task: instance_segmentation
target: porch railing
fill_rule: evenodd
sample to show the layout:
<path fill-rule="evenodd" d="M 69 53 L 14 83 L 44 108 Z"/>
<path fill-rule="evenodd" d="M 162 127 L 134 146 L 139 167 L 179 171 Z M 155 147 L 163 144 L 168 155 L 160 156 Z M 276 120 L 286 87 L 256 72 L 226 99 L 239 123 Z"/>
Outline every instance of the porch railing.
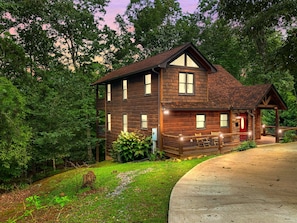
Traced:
<path fill-rule="evenodd" d="M 169 155 L 183 157 L 181 156 L 196 155 L 211 152 L 217 152 L 222 153 L 223 149 L 233 148 L 240 144 L 240 137 L 245 136 L 247 140 L 252 138 L 251 132 L 239 132 L 237 133 L 225 133 L 217 135 L 208 134 L 206 135 L 193 135 L 189 136 L 181 135 L 176 135 L 162 134 L 163 146 L 163 150 Z"/>
<path fill-rule="evenodd" d="M 262 134 L 263 136 L 268 135 L 276 136 L 276 126 L 270 126 L 262 125 Z M 293 130 L 297 131 L 297 127 L 290 127 L 280 126 L 279 129 L 278 133 L 281 138 L 283 137 L 285 132 L 288 131 Z"/>

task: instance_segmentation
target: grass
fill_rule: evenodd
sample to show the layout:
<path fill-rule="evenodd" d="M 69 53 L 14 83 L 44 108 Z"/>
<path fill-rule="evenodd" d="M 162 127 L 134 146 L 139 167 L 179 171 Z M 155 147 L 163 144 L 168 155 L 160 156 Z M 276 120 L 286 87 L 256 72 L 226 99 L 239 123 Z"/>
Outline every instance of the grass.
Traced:
<path fill-rule="evenodd" d="M 111 223 L 115 222 L 128 223 L 146 223 L 150 222 L 157 223 L 163 223 L 167 222 L 167 218 L 168 208 L 171 190 L 179 179 L 194 166 L 214 156 L 210 156 L 201 158 L 189 160 L 177 161 L 135 162 L 120 164 L 107 161 L 102 162 L 91 168 L 84 168 L 72 170 L 47 178 L 31 186 L 37 188 L 28 196 L 21 201 L 22 205 L 13 204 L 13 209 L 9 209 L 0 214 L 0 222 L 94 222 Z M 91 170 L 96 174 L 96 181 L 93 189 L 88 188 L 82 189 L 82 175 Z M 120 185 L 122 190 L 118 190 Z"/>

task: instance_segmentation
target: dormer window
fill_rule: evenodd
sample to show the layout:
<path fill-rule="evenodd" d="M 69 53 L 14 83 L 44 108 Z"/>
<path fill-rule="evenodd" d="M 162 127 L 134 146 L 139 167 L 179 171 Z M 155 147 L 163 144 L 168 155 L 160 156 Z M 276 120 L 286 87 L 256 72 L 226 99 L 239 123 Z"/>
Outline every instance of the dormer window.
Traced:
<path fill-rule="evenodd" d="M 199 68 L 198 64 L 188 55 L 186 54 L 182 54 L 182 55 L 170 63 L 170 65 L 179 66 L 191 67 L 195 68 Z"/>
<path fill-rule="evenodd" d="M 181 73 L 183 72 L 179 73 L 179 94 L 194 94 L 194 74 L 192 73 Z"/>

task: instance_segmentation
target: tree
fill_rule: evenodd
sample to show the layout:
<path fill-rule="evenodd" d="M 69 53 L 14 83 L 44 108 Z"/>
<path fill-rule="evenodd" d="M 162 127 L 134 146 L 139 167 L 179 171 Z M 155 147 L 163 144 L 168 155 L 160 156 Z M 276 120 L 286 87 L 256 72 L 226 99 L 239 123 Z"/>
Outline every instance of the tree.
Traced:
<path fill-rule="evenodd" d="M 30 146 L 31 130 L 26 125 L 24 120 L 25 116 L 25 99 L 18 90 L 10 81 L 3 77 L 0 77 L 0 135 L 1 139 L 0 144 L 0 184 L 11 180 L 14 178 L 19 177 L 26 171 L 28 162 L 30 159 Z"/>

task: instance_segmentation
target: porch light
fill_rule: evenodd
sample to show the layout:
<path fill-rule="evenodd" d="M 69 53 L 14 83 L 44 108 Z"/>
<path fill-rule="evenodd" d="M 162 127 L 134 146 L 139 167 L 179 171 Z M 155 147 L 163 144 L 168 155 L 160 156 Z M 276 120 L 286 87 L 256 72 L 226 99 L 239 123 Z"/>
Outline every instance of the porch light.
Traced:
<path fill-rule="evenodd" d="M 179 140 L 181 141 L 185 140 L 184 139 L 182 135 L 183 134 L 179 134 Z"/>
<path fill-rule="evenodd" d="M 168 115 L 169 114 L 169 110 L 165 108 L 163 108 L 163 113 L 164 115 Z"/>
<path fill-rule="evenodd" d="M 278 132 L 280 135 L 282 133 L 282 129 L 279 129 Z"/>
<path fill-rule="evenodd" d="M 224 137 L 222 133 L 221 134 L 220 132 L 219 137 L 223 139 Z"/>
<path fill-rule="evenodd" d="M 264 123 L 262 126 L 263 130 L 266 126 Z"/>
<path fill-rule="evenodd" d="M 252 131 L 249 131 L 248 134 L 250 136 L 252 136 Z"/>

